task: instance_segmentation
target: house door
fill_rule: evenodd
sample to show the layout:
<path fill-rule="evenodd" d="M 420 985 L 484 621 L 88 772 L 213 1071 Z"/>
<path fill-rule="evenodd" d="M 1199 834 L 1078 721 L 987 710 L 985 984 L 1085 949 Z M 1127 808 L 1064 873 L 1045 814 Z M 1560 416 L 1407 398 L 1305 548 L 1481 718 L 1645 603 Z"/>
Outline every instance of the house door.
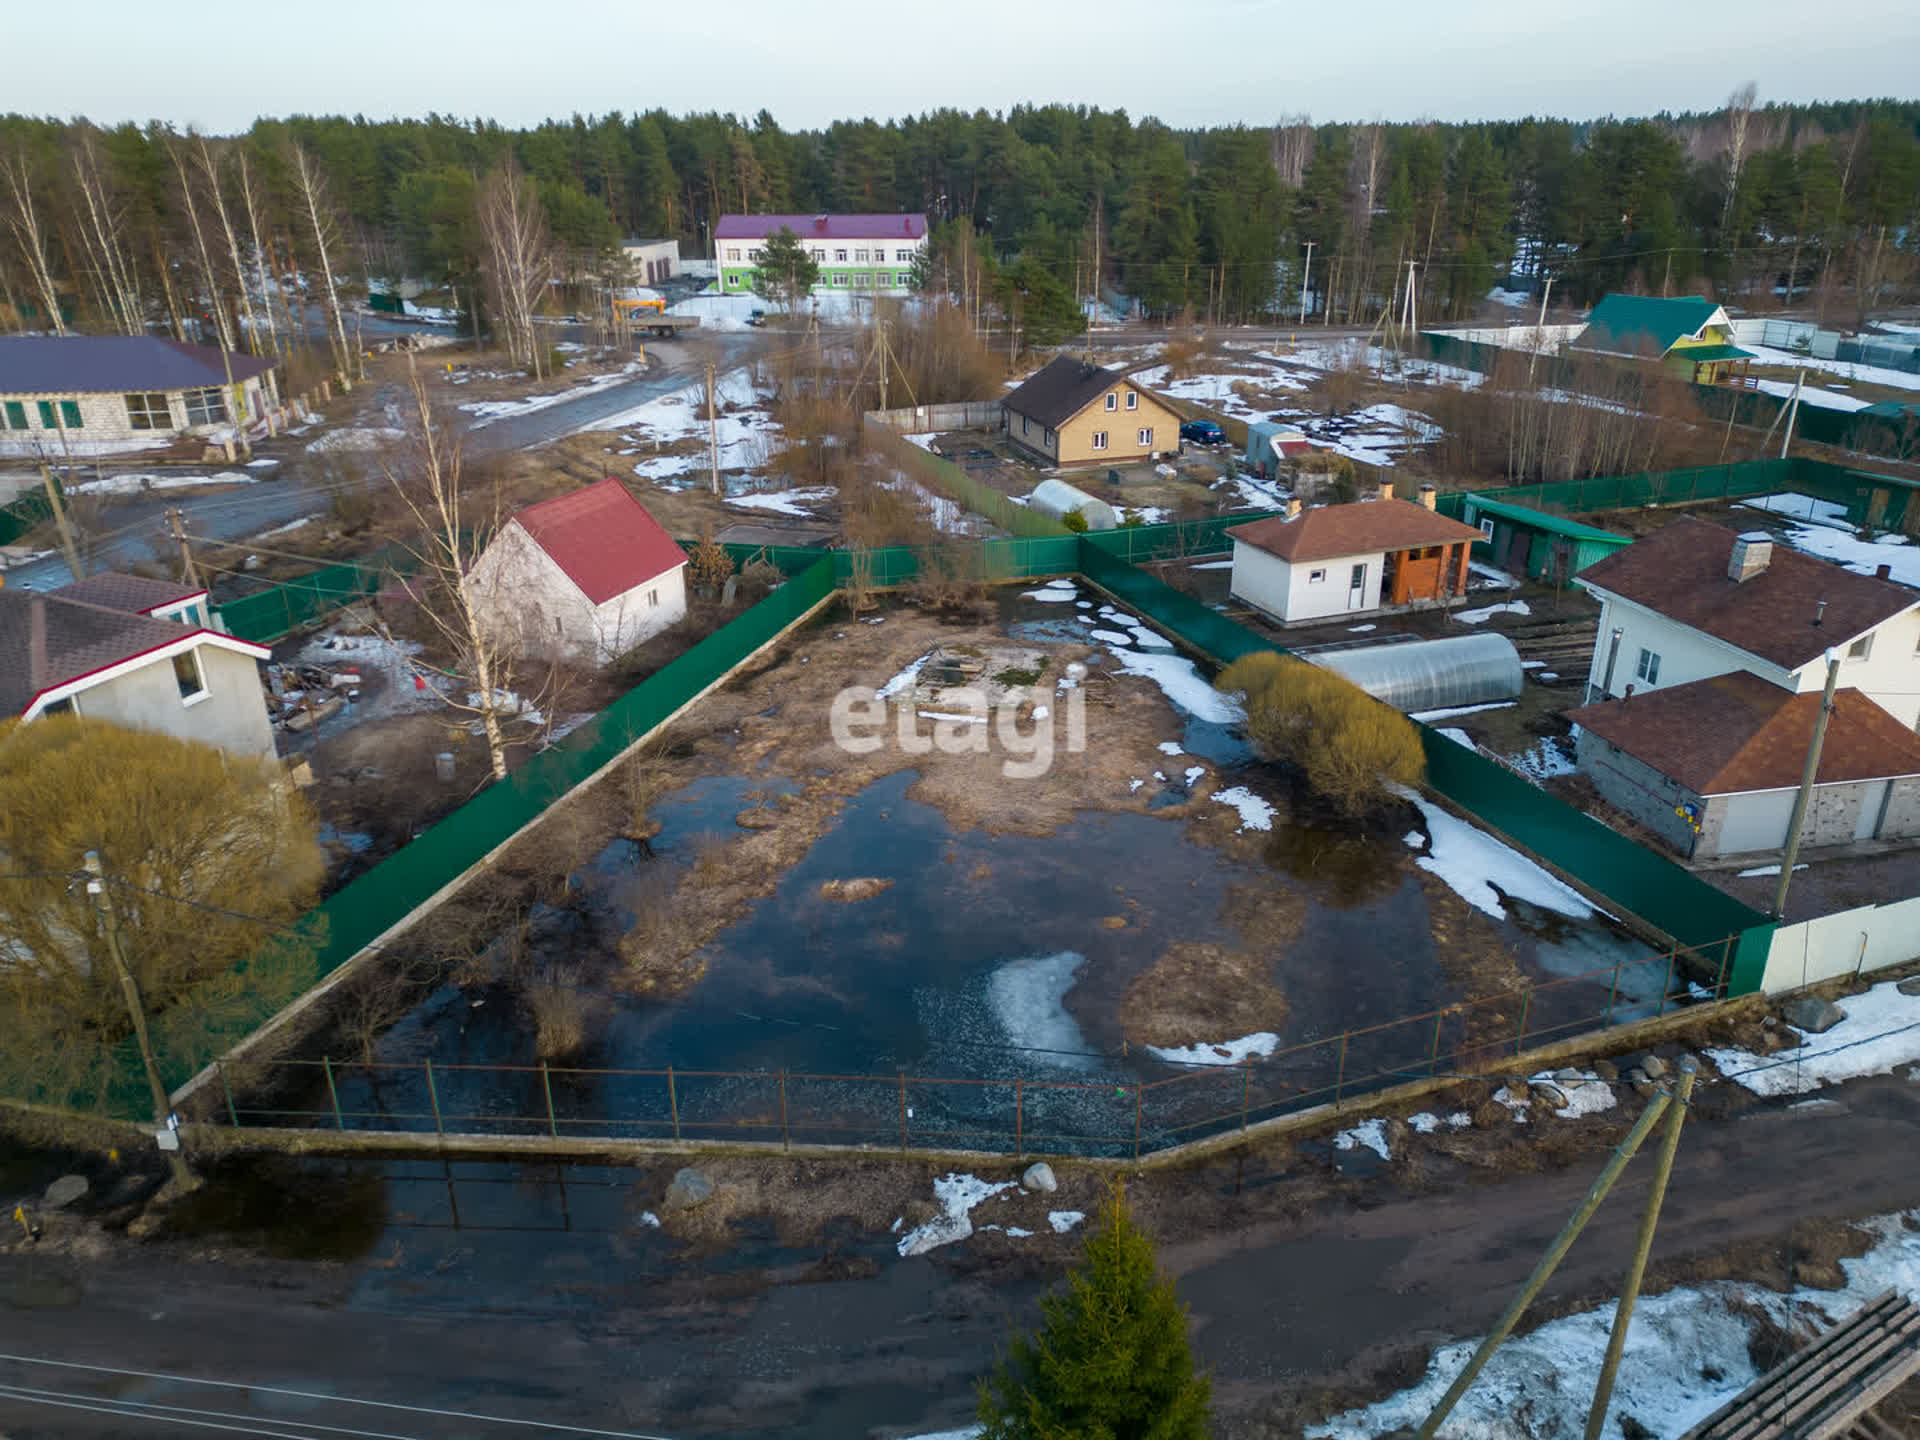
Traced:
<path fill-rule="evenodd" d="M 1366 580 L 1368 567 L 1364 562 L 1351 566 L 1348 608 L 1352 610 L 1363 609 L 1365 604 Z"/>

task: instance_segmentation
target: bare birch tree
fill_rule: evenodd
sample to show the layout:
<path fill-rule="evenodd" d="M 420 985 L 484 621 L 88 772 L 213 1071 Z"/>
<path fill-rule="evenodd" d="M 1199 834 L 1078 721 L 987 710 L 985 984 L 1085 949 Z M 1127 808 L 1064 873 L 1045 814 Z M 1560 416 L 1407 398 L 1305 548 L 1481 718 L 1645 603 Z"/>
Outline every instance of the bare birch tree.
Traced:
<path fill-rule="evenodd" d="M 34 196 L 32 167 L 23 147 L 10 157 L 0 158 L 0 185 L 4 185 L 5 219 L 7 228 L 13 237 L 32 284 L 47 315 L 49 327 L 57 334 L 67 334 L 67 328 L 61 315 L 57 289 L 49 259 L 49 233 Z"/>
<path fill-rule="evenodd" d="M 1726 112 L 1727 135 L 1726 148 L 1726 192 L 1723 206 L 1722 225 L 1726 225 L 1733 214 L 1741 172 L 1746 152 L 1750 121 L 1757 94 L 1757 86 L 1750 80 L 1734 91 L 1727 101 Z"/>
<path fill-rule="evenodd" d="M 200 205 L 196 202 L 193 176 L 188 166 L 187 143 L 169 137 L 165 147 L 176 172 L 185 215 L 192 240 L 207 304 L 213 315 L 217 337 L 222 350 L 233 351 L 235 344 L 220 277 L 200 217 Z"/>
<path fill-rule="evenodd" d="M 204 136 L 198 136 L 195 155 L 208 198 L 224 238 L 237 292 L 249 352 L 259 355 L 258 327 L 250 295 L 248 270 L 242 260 L 239 242 L 225 199 L 222 182 L 224 168 L 222 151 L 215 150 Z"/>
<path fill-rule="evenodd" d="M 137 335 L 145 331 L 145 308 L 135 264 L 124 243 L 127 217 L 124 205 L 109 191 L 91 127 L 78 127 L 69 156 L 75 179 L 73 204 L 80 236 L 103 296 L 104 306 L 124 334 Z"/>
<path fill-rule="evenodd" d="M 268 254 L 261 226 L 261 214 L 266 205 L 244 145 L 236 151 L 239 191 L 248 224 L 254 282 L 258 288 L 266 331 L 268 352 L 282 354 L 274 310 L 276 297 L 284 304 L 284 293 L 280 291 L 277 269 L 270 286 Z"/>
<path fill-rule="evenodd" d="M 489 176 L 481 192 L 478 217 L 488 256 L 486 271 L 496 318 L 511 358 L 538 378 L 544 374 L 544 355 L 536 337 L 534 311 L 550 280 L 553 267 L 553 248 L 545 215 L 531 181 L 509 152 L 502 165 Z"/>
<path fill-rule="evenodd" d="M 296 202 L 304 218 L 322 288 L 329 343 L 344 390 L 349 389 L 356 374 L 353 352 L 347 341 L 333 270 L 333 256 L 343 248 L 327 187 L 326 177 L 316 162 L 297 142 L 288 147 L 289 171 L 295 187 Z"/>

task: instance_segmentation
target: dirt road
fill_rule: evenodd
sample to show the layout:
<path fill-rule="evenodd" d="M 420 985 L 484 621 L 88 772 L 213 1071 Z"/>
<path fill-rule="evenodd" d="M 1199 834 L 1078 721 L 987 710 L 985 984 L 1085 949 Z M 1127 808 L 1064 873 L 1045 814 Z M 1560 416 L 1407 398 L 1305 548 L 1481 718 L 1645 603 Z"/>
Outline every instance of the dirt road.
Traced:
<path fill-rule="evenodd" d="M 94 1255 L 0 1254 L 0 1352 L 247 1383 L 655 1436 L 889 1437 L 942 1429 L 967 1419 L 973 1382 L 1072 1252 L 1069 1243 L 985 1236 L 902 1261 L 888 1233 L 833 1226 L 810 1244 L 781 1244 L 771 1223 L 747 1222 L 733 1246 L 693 1260 L 645 1222 L 634 1196 L 655 1194 L 659 1176 L 582 1167 L 545 1179 L 504 1166 L 391 1162 L 323 1180 L 312 1193 L 245 1196 L 230 1219 L 276 1245 L 325 1254 L 342 1236 L 317 1233 L 302 1215 L 358 1213 L 352 1261 L 273 1258 L 216 1233 L 144 1246 L 110 1239 Z M 1193 1313 L 1201 1355 L 1214 1372 L 1221 1436 L 1285 1436 L 1333 1406 L 1403 1383 L 1434 1341 L 1484 1330 L 1585 1190 L 1626 1117 L 1616 1116 L 1566 1165 L 1518 1175 L 1471 1169 L 1430 1153 L 1364 1180 L 1333 1174 L 1324 1144 L 1293 1146 L 1135 1181 L 1136 1203 L 1171 1239 L 1162 1253 Z M 1796 1239 L 1820 1248 L 1814 1223 L 1920 1206 L 1920 1085 L 1887 1078 L 1856 1081 L 1815 1105 L 1755 1101 L 1725 1084 L 1703 1088 L 1673 1179 L 1650 1285 L 1730 1273 L 1791 1281 Z M 1 1362 L 0 1382 L 410 1435 L 511 1434 L 517 1427 L 284 1396 L 249 1396 Z M 1542 1306 L 1558 1313 L 1612 1293 L 1636 1219 L 1645 1166 L 1625 1180 L 1561 1269 Z M 166 1421 L 63 1410 L 0 1392 L 0 1435 L 200 1434 Z"/>

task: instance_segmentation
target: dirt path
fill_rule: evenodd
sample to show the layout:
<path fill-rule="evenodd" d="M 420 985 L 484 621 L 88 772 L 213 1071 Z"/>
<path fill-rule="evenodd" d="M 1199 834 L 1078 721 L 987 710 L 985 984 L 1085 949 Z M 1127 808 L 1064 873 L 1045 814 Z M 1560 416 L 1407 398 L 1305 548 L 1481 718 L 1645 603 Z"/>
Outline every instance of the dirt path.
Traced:
<path fill-rule="evenodd" d="M 0 1350 L 678 1437 L 778 1433 L 821 1440 L 915 1434 L 964 1422 L 974 1382 L 1072 1247 L 983 1236 L 915 1260 L 897 1259 L 890 1236 L 834 1228 L 804 1244 L 749 1223 L 731 1249 L 691 1258 L 639 1218 L 632 1173 L 572 1180 L 560 1205 L 552 1182 L 499 1166 L 460 1165 L 462 1228 L 431 1220 L 418 1199 L 440 1167 L 414 1163 L 377 1180 L 387 1230 L 367 1258 L 343 1263 L 278 1261 L 207 1239 L 142 1246 L 107 1241 L 94 1256 L 0 1254 Z M 1220 1436 L 1285 1436 L 1337 1406 L 1406 1383 L 1435 1340 L 1473 1334 L 1489 1324 L 1588 1185 L 1617 1126 L 1593 1126 L 1588 1147 L 1564 1167 L 1518 1176 L 1480 1175 L 1436 1161 L 1359 1181 L 1331 1175 L 1323 1149 L 1310 1145 L 1136 1180 L 1135 1198 L 1172 1236 L 1162 1255 L 1193 1312 L 1201 1355 L 1215 1373 Z M 1653 1285 L 1735 1273 L 1780 1284 L 1833 1253 L 1834 1221 L 1920 1205 L 1920 1087 L 1900 1079 L 1856 1081 L 1820 1105 L 1757 1104 L 1716 1085 L 1689 1126 L 1658 1239 Z M 1616 1283 L 1645 1182 L 1633 1171 L 1572 1253 L 1542 1303 L 1547 1314 L 1602 1300 Z M 131 1434 L 111 1421 L 0 1398 L 0 1435 Z M 462 1433 L 454 1422 L 279 1399 L 274 1414 L 421 1435 Z M 0 1382 L 109 1390 L 103 1382 L 0 1362 Z M 145 1398 L 206 1405 L 207 1394 L 148 1385 Z M 137 1434 L 170 1433 L 143 1420 Z"/>

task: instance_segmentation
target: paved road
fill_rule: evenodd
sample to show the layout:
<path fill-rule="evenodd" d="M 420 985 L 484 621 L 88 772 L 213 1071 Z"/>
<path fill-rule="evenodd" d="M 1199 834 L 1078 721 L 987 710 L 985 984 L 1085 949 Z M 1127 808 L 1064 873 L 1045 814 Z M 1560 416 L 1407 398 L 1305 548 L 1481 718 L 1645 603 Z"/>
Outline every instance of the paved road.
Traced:
<path fill-rule="evenodd" d="M 747 1243 L 708 1259 L 687 1259 L 638 1218 L 665 1176 L 577 1167 L 564 1187 L 525 1168 L 411 1163 L 357 1172 L 368 1258 L 325 1264 L 266 1261 L 215 1239 L 131 1248 L 90 1261 L 0 1254 L 0 1352 L 676 1438 L 778 1434 L 800 1440 L 908 1435 L 964 1422 L 975 1382 L 1052 1274 L 1045 1264 L 984 1266 L 964 1244 L 907 1261 L 892 1255 L 889 1236 L 845 1236 L 828 1249 Z M 1276 1416 L 1321 1388 L 1365 1384 L 1438 1339 L 1476 1334 L 1491 1322 L 1593 1178 L 1604 1146 L 1559 1169 L 1495 1179 L 1430 1163 L 1419 1192 L 1378 1177 L 1349 1194 L 1288 1188 L 1320 1163 L 1299 1152 L 1211 1163 L 1173 1178 L 1136 1182 L 1135 1196 L 1163 1183 L 1193 1237 L 1164 1249 L 1215 1379 L 1224 1436 L 1297 1434 Z M 1798 1107 L 1707 1094 L 1689 1124 L 1656 1246 L 1654 1269 L 1773 1239 L 1812 1217 L 1856 1217 L 1920 1205 L 1920 1085 L 1877 1078 L 1836 1091 L 1840 1106 Z M 222 1408 L 405 1435 L 512 1434 L 515 1428 L 287 1397 L 250 1397 L 152 1381 L 135 1384 L 0 1360 L 0 1383 Z M 1638 1215 L 1645 1165 L 1619 1186 L 1548 1289 L 1548 1303 L 1596 1303 L 1613 1291 Z M 138 1424 L 46 1407 L 0 1390 L 0 1434 L 186 1436 L 153 1417 Z M 317 1194 L 302 1214 L 336 1215 Z"/>

